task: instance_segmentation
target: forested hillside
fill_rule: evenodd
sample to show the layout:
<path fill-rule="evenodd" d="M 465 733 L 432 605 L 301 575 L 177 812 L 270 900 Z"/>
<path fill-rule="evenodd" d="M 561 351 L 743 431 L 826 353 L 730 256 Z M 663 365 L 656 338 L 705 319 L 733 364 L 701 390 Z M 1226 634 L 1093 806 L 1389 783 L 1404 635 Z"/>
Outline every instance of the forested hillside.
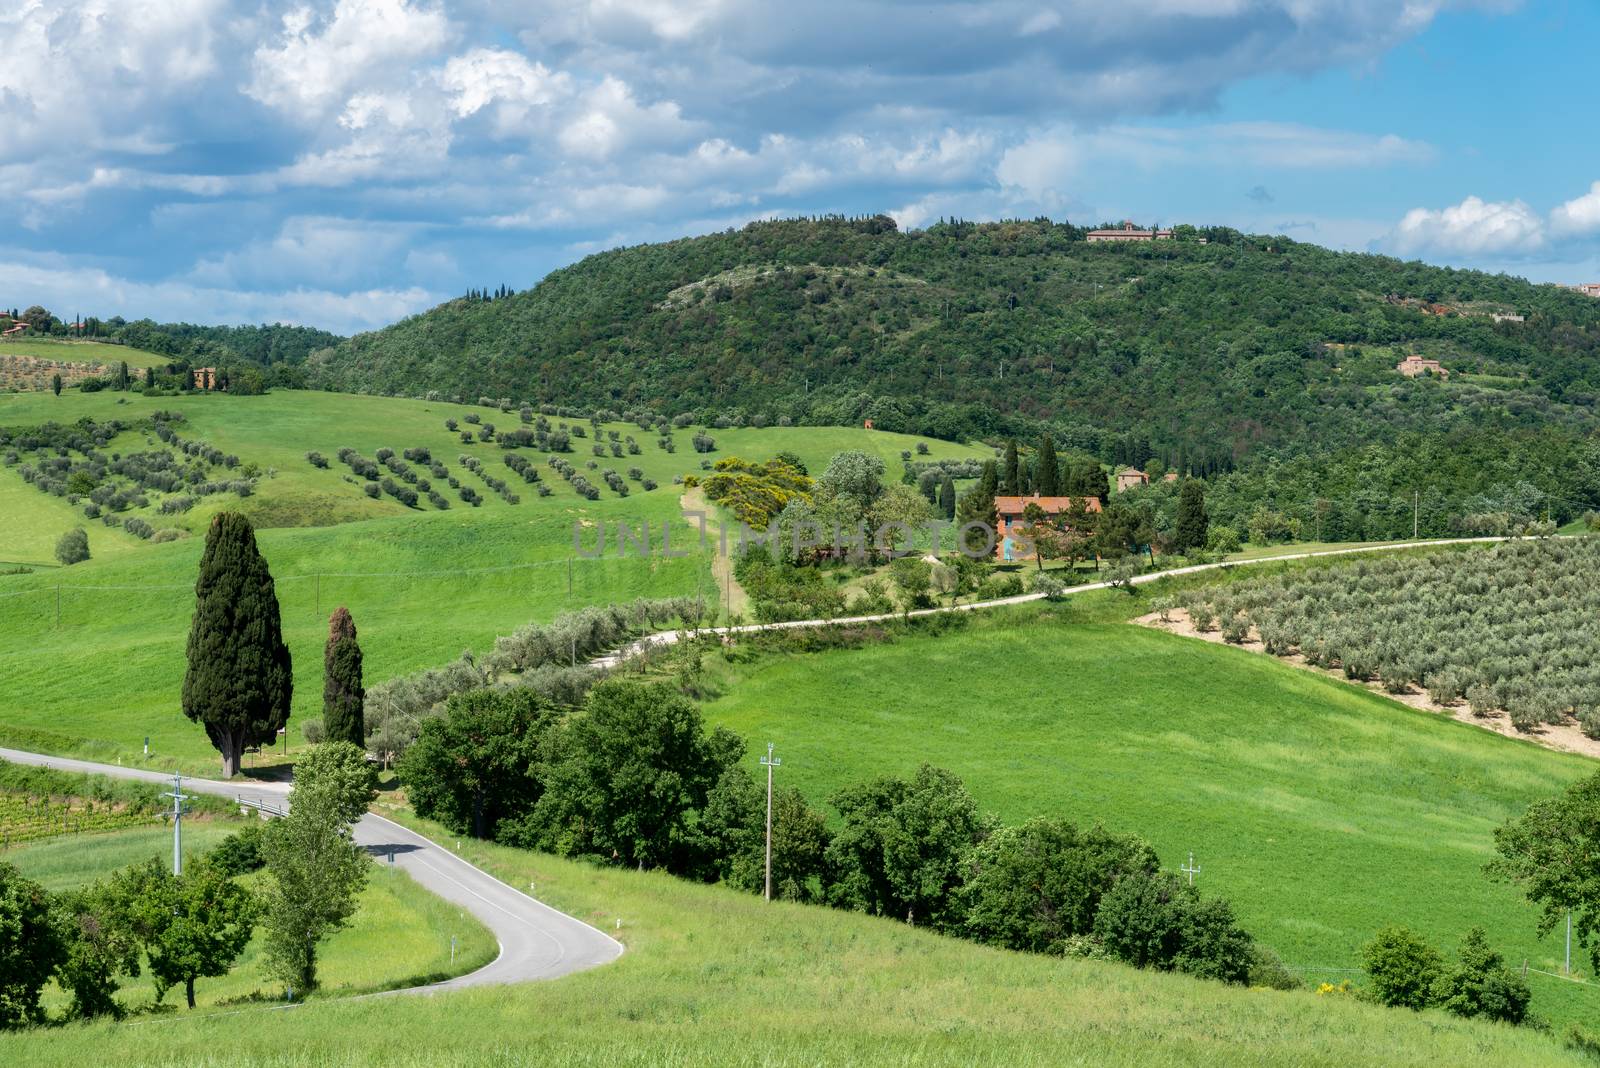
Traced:
<path fill-rule="evenodd" d="M 313 384 L 354 391 L 541 399 L 716 418 L 849 424 L 871 417 L 877 427 L 955 438 L 1055 432 L 1057 442 L 1113 462 L 1142 462 L 1154 455 L 1197 474 L 1232 468 L 1244 457 L 1341 448 L 1490 426 L 1502 431 L 1560 428 L 1581 435 L 1593 426 L 1600 389 L 1600 302 L 1557 287 L 1216 229 L 1179 228 L 1178 239 L 1142 244 L 1087 243 L 1080 228 L 1047 220 L 976 225 L 954 221 L 903 234 L 886 217 L 754 223 L 739 231 L 602 253 L 551 275 L 530 291 L 458 300 L 312 356 L 307 367 Z M 1450 380 L 1402 378 L 1393 366 L 1410 352 L 1441 360 Z"/>

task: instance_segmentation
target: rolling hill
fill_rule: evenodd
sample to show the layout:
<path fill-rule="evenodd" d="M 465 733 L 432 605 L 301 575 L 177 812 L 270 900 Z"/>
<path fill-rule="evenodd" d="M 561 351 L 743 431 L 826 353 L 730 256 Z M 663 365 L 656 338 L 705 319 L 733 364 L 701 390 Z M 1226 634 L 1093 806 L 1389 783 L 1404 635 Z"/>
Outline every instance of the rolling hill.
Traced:
<path fill-rule="evenodd" d="M 343 390 L 451 397 L 557 397 L 570 404 L 800 423 L 876 426 L 955 439 L 1053 430 L 1061 443 L 1118 464 L 1160 455 L 1172 465 L 1208 473 L 1256 453 L 1324 450 L 1464 429 L 1593 428 L 1600 389 L 1600 301 L 1552 286 L 1211 228 L 1145 244 L 1087 243 L 1080 228 L 1043 220 L 978 225 L 949 222 L 906 234 L 879 217 L 753 223 L 741 230 L 596 254 L 508 297 L 461 299 L 311 355 L 306 368 L 310 381 Z M 1394 371 L 1401 354 L 1440 358 L 1450 380 L 1407 380 Z"/>

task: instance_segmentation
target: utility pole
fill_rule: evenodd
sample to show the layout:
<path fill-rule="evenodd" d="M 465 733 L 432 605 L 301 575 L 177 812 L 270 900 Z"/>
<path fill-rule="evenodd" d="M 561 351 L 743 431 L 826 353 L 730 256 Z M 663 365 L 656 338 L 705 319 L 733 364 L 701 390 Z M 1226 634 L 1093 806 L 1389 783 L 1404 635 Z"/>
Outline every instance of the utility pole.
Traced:
<path fill-rule="evenodd" d="M 1413 540 L 1417 540 L 1419 536 L 1420 494 L 1419 489 L 1414 489 L 1414 511 Z"/>
<path fill-rule="evenodd" d="M 1571 923 L 1571 911 L 1568 910 L 1566 918 L 1566 940 L 1565 953 L 1564 974 L 1570 977 Z"/>
<path fill-rule="evenodd" d="M 173 848 L 173 873 L 176 877 L 182 874 L 181 819 L 184 813 L 182 802 L 190 798 L 181 793 L 181 774 L 174 773 L 172 791 L 161 794 L 173 798 L 172 816 L 174 833 Z"/>
<path fill-rule="evenodd" d="M 1179 870 L 1187 875 L 1189 886 L 1193 885 L 1195 876 L 1201 872 L 1201 867 L 1196 864 L 1192 849 L 1189 853 L 1189 858 L 1186 866 L 1181 866 Z"/>
<path fill-rule="evenodd" d="M 320 618 L 320 573 L 314 574 L 315 584 L 315 611 L 317 618 Z"/>
<path fill-rule="evenodd" d="M 773 769 L 782 764 L 781 760 L 773 756 L 774 746 L 770 741 L 767 745 L 767 755 L 759 761 L 767 770 L 767 785 L 765 843 L 765 884 L 764 899 L 770 902 L 772 886 L 772 823 Z"/>

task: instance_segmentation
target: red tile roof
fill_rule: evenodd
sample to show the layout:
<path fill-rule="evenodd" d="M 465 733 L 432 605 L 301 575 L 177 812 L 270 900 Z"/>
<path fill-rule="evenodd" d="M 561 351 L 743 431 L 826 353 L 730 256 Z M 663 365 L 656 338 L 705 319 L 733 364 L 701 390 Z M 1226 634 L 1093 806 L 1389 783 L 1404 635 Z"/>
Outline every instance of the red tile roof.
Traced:
<path fill-rule="evenodd" d="M 1048 514 L 1059 514 L 1071 510 L 1075 500 L 1081 500 L 1087 512 L 1097 512 L 1101 510 L 1100 500 L 1096 497 L 1075 498 L 1068 496 L 1023 496 L 997 495 L 995 499 L 996 512 L 1002 515 L 1023 513 L 1029 503 L 1035 503 Z"/>

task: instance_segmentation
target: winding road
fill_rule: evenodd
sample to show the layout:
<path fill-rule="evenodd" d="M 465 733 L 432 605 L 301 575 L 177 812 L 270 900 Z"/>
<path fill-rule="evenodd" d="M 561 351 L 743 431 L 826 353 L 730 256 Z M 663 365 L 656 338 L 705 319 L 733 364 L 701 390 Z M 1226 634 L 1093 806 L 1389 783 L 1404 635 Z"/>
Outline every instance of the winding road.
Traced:
<path fill-rule="evenodd" d="M 550 907 L 466 862 L 451 850 L 377 814 L 368 813 L 355 826 L 355 840 L 375 856 L 405 869 L 423 887 L 474 915 L 492 931 L 500 944 L 500 955 L 487 966 L 445 982 L 389 993 L 428 993 L 473 986 L 555 978 L 608 963 L 622 954 L 622 944 L 594 927 Z M 649 648 L 673 644 L 689 633 L 728 635 L 763 631 L 890 621 L 903 618 L 902 612 L 858 616 L 707 628 L 697 632 L 668 631 L 646 636 L 590 662 L 599 667 L 612 667 Z M 1402 549 L 1499 542 L 1506 538 L 1480 537 L 1371 545 L 1183 567 L 1136 576 L 1132 581 L 1141 585 L 1169 577 L 1258 564 Z M 170 785 L 171 774 L 10 749 L 0 747 L 0 760 L 78 773 L 86 773 Z M 183 789 L 228 798 L 271 810 L 286 810 L 290 788 L 287 784 L 242 780 L 230 782 L 184 777 Z M 997 608 L 1043 599 L 1045 594 L 1031 593 L 1001 599 L 911 611 L 911 617 Z M 1067 588 L 1060 596 L 1072 596 L 1112 586 L 1106 581 Z"/>
<path fill-rule="evenodd" d="M 501 951 L 494 961 L 474 971 L 443 982 L 391 993 L 432 993 L 465 987 L 556 978 L 613 961 L 623 952 L 622 944 L 599 930 L 542 903 L 463 860 L 450 849 L 381 816 L 369 812 L 355 825 L 355 840 L 382 862 L 393 862 L 427 890 L 472 914 L 494 933 Z M 82 773 L 171 785 L 172 774 L 0 748 L 0 760 L 76 773 Z M 287 808 L 290 785 L 249 780 L 230 782 L 184 777 L 181 784 L 184 791 L 219 796 L 282 812 Z"/>

